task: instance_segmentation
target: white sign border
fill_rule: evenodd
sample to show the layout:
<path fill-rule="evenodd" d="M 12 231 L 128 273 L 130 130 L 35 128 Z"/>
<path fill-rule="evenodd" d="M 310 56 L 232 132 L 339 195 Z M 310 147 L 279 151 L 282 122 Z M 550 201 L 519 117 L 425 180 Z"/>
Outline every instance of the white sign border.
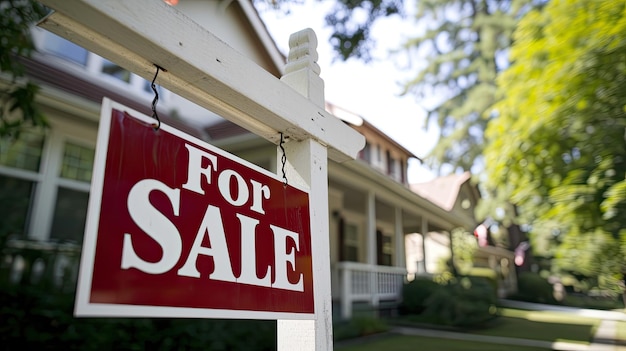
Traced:
<path fill-rule="evenodd" d="M 102 102 L 95 157 L 87 214 L 78 278 L 74 313 L 75 317 L 152 317 L 175 318 L 204 318 L 282 320 L 286 319 L 295 320 L 315 320 L 315 313 L 274 312 L 268 311 L 236 310 L 139 305 L 93 303 L 89 301 L 91 289 L 98 231 L 107 154 L 108 148 L 112 110 L 123 111 L 148 124 L 154 123 L 155 119 L 105 97 Z M 218 148 L 168 125 L 161 122 L 160 129 L 200 146 L 212 152 L 233 160 L 244 166 L 282 182 L 281 178 L 277 175 L 247 161 Z M 290 185 L 309 194 L 308 190 L 296 184 Z M 315 276 L 313 276 L 313 289 L 315 285 Z"/>

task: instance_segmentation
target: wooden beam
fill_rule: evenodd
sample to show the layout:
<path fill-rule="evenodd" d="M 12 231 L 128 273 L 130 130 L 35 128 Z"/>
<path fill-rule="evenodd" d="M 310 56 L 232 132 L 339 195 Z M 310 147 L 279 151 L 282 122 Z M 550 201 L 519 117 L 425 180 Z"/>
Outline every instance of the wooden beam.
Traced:
<path fill-rule="evenodd" d="M 341 121 L 264 70 L 176 9 L 161 2 L 152 0 L 114 1 L 88 0 L 39 0 L 55 11 L 38 25 L 79 45 L 148 80 L 152 79 L 155 71 L 154 64 L 168 70 L 159 74 L 157 84 L 231 121 L 276 144 L 280 141 L 279 131 L 290 138 L 301 141 L 311 138 L 328 147 L 328 154 L 331 159 L 340 162 L 354 159 L 365 144 L 364 137 Z"/>

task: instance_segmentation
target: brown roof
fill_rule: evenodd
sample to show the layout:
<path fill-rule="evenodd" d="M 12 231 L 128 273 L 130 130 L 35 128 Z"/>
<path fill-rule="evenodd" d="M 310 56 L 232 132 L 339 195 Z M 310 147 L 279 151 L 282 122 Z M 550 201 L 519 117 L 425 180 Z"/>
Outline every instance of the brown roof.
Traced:
<path fill-rule="evenodd" d="M 471 178 L 470 172 L 465 172 L 461 174 L 452 174 L 436 178 L 431 181 L 422 183 L 411 184 L 409 189 L 447 211 L 452 210 L 460 192 L 461 186 Z"/>
<path fill-rule="evenodd" d="M 227 120 L 223 120 L 214 124 L 212 124 L 204 128 L 204 133 L 208 136 L 210 140 L 220 140 L 232 137 L 246 134 L 251 133 L 246 129 L 232 122 Z"/>

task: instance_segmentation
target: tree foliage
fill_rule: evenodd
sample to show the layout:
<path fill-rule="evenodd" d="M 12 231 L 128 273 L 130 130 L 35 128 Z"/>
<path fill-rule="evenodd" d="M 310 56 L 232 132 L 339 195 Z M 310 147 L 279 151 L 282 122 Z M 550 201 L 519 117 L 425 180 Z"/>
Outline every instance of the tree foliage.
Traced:
<path fill-rule="evenodd" d="M 371 35 L 371 27 L 378 18 L 396 15 L 403 15 L 404 0 L 336 0 L 333 8 L 325 17 L 326 23 L 333 28 L 333 33 L 330 41 L 335 52 L 344 60 L 354 57 L 361 59 L 367 62 L 371 60 L 370 51 L 375 47 L 375 42 Z"/>
<path fill-rule="evenodd" d="M 38 87 L 24 78 L 25 74 L 23 64 L 16 58 L 20 56 L 29 57 L 35 49 L 30 33 L 30 26 L 45 15 L 46 11 L 42 5 L 34 1 L 26 0 L 0 0 L 0 7 L 0 61 L 0 72 L 8 78 L 9 82 L 0 86 L 0 137 L 11 136 L 16 137 L 25 126 L 43 126 L 47 125 L 45 118 L 37 108 L 34 102 Z"/>
<path fill-rule="evenodd" d="M 424 65 L 414 77 L 405 83 L 405 93 L 436 100 L 429 112 L 429 119 L 437 120 L 440 130 L 440 140 L 432 152 L 431 162 L 435 165 L 449 164 L 458 169 L 470 170 L 481 153 L 484 142 L 483 132 L 492 116 L 491 107 L 496 101 L 496 76 L 508 63 L 506 55 L 511 42 L 511 38 L 519 17 L 532 6 L 543 3 L 541 1 L 521 0 L 419 0 L 416 18 L 417 23 L 426 23 L 427 27 L 423 34 L 406 42 L 404 48 L 420 57 L 420 53 L 426 52 Z"/>
<path fill-rule="evenodd" d="M 626 3 L 609 0 L 552 0 L 542 11 L 536 10 L 527 14 L 517 28 L 511 50 L 512 65 L 498 78 L 498 89 L 503 99 L 495 106 L 499 116 L 489 124 L 486 134 L 488 142 L 484 155 L 488 179 L 487 185 L 493 195 L 493 203 L 501 206 L 510 200 L 519 210 L 518 223 L 527 225 L 536 246 L 542 241 L 557 245 L 551 253 L 555 254 L 561 267 L 568 266 L 585 275 L 606 274 L 620 277 L 626 265 L 623 248 L 626 237 L 626 36 Z"/>
<path fill-rule="evenodd" d="M 542 5 L 546 0 L 418 0 L 415 19 L 416 34 L 405 42 L 398 52 L 408 54 L 409 61 L 419 63 L 407 73 L 411 77 L 405 81 L 403 94 L 413 95 L 429 109 L 427 121 L 436 121 L 439 126 L 440 139 L 429 158 L 433 166 L 450 165 L 455 169 L 469 170 L 480 156 L 484 142 L 484 130 L 488 122 L 492 118 L 491 107 L 496 101 L 495 77 L 508 64 L 507 51 L 511 43 L 511 36 L 521 15 L 536 6 Z M 370 52 L 376 43 L 371 36 L 371 29 L 377 19 L 394 15 L 405 16 L 405 0 L 334 0 L 333 7 L 326 16 L 326 23 L 332 28 L 331 43 L 340 59 L 358 58 L 366 62 L 371 59 Z M 271 0 L 276 7 L 288 10 L 290 0 Z M 425 30 L 420 34 L 419 28 L 425 24 Z"/>

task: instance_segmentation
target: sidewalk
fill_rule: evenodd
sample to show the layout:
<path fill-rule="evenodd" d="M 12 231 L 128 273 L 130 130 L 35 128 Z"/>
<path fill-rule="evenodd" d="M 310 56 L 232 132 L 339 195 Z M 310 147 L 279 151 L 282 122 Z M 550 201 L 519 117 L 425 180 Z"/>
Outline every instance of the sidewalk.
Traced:
<path fill-rule="evenodd" d="M 617 345 L 616 338 L 616 326 L 617 322 L 613 320 L 604 320 L 598 328 L 594 337 L 593 341 L 590 345 L 589 350 L 598 351 L 626 351 L 626 346 Z"/>
<path fill-rule="evenodd" d="M 615 311 L 611 311 L 588 309 L 584 309 L 572 307 L 551 305 L 526 302 L 502 299 L 498 301 L 500 306 L 531 310 L 549 310 L 575 314 L 582 316 L 602 319 L 605 320 L 622 321 L 626 321 L 626 313 Z"/>
<path fill-rule="evenodd" d="M 576 308 L 563 306 L 557 306 L 524 302 L 509 300 L 499 300 L 500 304 L 504 306 L 523 309 L 538 310 L 551 310 L 583 316 L 589 317 L 598 318 L 603 320 L 597 330 L 592 341 L 586 350 L 593 351 L 626 351 L 626 347 L 623 343 L 619 344 L 617 338 L 617 321 L 626 321 L 626 314 L 618 311 L 608 311 Z"/>

